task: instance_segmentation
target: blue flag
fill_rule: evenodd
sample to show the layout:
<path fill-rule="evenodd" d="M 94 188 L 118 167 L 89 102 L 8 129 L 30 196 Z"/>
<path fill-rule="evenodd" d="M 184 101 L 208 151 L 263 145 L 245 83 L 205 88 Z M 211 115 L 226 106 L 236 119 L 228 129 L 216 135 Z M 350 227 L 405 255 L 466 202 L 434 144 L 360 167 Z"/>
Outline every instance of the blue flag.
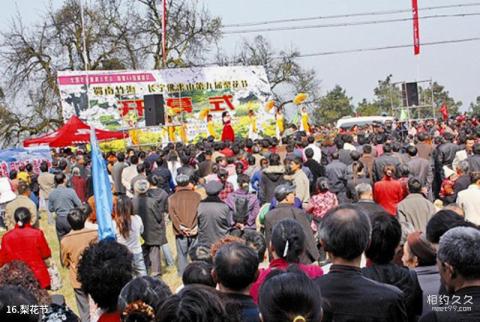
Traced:
<path fill-rule="evenodd" d="M 112 219 L 113 198 L 112 193 L 111 186 L 108 175 L 106 165 L 102 156 L 93 127 L 90 132 L 91 150 L 92 175 L 93 181 L 94 195 L 97 221 L 98 225 L 98 234 L 100 240 L 107 239 L 115 239 L 115 234 L 113 230 Z"/>

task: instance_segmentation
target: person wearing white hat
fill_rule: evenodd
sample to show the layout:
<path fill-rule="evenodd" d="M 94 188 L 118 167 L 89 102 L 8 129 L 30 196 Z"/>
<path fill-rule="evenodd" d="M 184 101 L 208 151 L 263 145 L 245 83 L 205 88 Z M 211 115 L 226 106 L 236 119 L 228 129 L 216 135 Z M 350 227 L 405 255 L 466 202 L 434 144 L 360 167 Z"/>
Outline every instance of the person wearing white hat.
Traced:
<path fill-rule="evenodd" d="M 10 183 L 8 178 L 4 177 L 1 177 L 0 180 L 0 230 L 5 230 L 6 226 L 4 221 L 5 211 L 6 204 L 16 198 L 16 194 L 13 192 L 12 187 Z"/>

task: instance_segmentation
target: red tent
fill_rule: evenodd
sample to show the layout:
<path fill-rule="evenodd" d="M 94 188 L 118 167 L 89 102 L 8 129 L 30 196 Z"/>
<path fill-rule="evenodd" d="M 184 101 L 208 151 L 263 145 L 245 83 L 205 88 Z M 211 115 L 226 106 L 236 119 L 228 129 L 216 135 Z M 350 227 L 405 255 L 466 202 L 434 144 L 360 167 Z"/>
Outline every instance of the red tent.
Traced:
<path fill-rule="evenodd" d="M 43 145 L 47 145 L 51 147 L 61 147 L 90 142 L 90 126 L 80 120 L 77 116 L 73 116 L 63 127 L 54 132 L 32 139 L 28 139 L 23 142 L 24 147 Z M 122 139 L 129 136 L 127 133 L 110 131 L 95 129 L 97 140 L 101 141 L 103 140 Z"/>

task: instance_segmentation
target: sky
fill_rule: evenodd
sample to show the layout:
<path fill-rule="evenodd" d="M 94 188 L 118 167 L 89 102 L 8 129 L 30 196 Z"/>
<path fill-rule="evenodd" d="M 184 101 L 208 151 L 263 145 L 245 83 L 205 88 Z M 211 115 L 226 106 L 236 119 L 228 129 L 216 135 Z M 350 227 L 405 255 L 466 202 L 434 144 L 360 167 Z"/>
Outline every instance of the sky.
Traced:
<path fill-rule="evenodd" d="M 432 79 L 445 86 L 454 98 L 463 102 L 462 111 L 480 94 L 480 41 L 422 47 L 420 56 L 414 56 L 412 48 L 324 56 L 306 57 L 299 60 L 302 66 L 315 69 L 321 83 L 322 95 L 338 84 L 345 88 L 355 103 L 365 98 L 371 99 L 378 80 L 383 80 L 388 74 L 392 74 L 394 82 L 428 80 Z M 282 19 L 357 13 L 411 8 L 411 0 L 297 0 L 293 1 L 281 0 L 193 0 L 209 9 L 212 15 L 221 17 L 223 24 L 230 24 Z M 377 47 L 412 43 L 413 36 L 411 20 L 386 24 L 265 32 L 261 34 L 269 40 L 274 48 L 280 50 L 296 49 L 303 54 L 361 48 Z M 431 42 L 476 37 L 480 37 L 480 16 L 431 19 L 420 20 L 420 42 Z M 10 19 L 18 10 L 26 23 L 34 22 L 51 1 L 54 7 L 58 7 L 64 1 L 58 0 L 0 0 L 0 27 L 4 28 Z M 480 13 L 480 6 L 461 8 L 453 8 L 422 12 L 421 8 L 425 7 L 467 3 L 476 3 L 475 0 L 445 0 L 425 1 L 419 0 L 420 16 L 459 13 Z M 332 20 L 321 20 L 284 24 L 268 25 L 267 27 L 333 23 L 408 17 L 408 13 L 387 16 L 347 18 Z M 243 39 L 251 39 L 260 33 L 226 35 L 219 45 L 228 54 L 236 53 Z"/>

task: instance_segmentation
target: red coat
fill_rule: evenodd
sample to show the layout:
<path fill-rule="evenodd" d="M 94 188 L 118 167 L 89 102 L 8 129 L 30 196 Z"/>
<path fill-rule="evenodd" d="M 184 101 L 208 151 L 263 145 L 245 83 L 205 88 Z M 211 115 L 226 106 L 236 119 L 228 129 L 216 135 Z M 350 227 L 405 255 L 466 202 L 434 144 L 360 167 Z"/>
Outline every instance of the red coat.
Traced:
<path fill-rule="evenodd" d="M 234 131 L 231 125 L 231 121 L 228 121 L 224 123 L 221 140 L 224 142 L 228 141 L 233 142 L 235 141 L 235 136 Z"/>
<path fill-rule="evenodd" d="M 7 232 L 2 238 L 1 247 L 0 266 L 15 260 L 20 260 L 27 264 L 31 269 L 39 282 L 41 287 L 44 289 L 50 287 L 50 277 L 44 259 L 51 257 L 51 251 L 43 233 L 40 229 L 33 228 L 29 225 L 25 225 L 24 229 L 16 225 L 14 229 Z"/>
<path fill-rule="evenodd" d="M 373 193 L 375 202 L 380 205 L 389 213 L 393 216 L 396 216 L 397 208 L 398 203 L 403 200 L 404 196 L 404 190 L 403 185 L 399 181 L 386 176 L 384 176 L 382 180 L 375 183 Z"/>
<path fill-rule="evenodd" d="M 71 184 L 76 193 L 79 198 L 83 203 L 86 202 L 87 198 L 86 193 L 86 180 L 80 176 L 73 176 L 71 179 Z"/>

